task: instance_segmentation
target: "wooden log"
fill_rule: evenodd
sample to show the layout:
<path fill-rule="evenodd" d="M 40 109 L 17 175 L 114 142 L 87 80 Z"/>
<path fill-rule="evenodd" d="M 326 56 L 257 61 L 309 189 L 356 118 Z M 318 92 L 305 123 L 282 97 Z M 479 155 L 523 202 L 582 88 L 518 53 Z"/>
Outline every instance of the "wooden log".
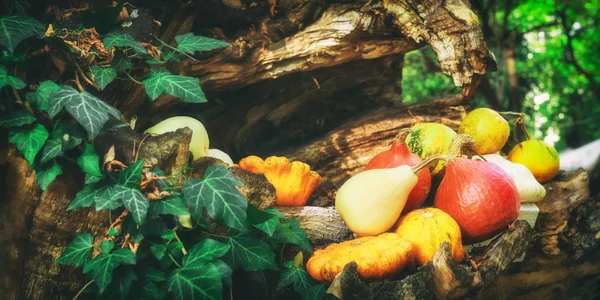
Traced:
<path fill-rule="evenodd" d="M 336 211 L 334 207 L 318 207 L 314 206 L 294 207 L 287 207 L 277 206 L 276 208 L 284 215 L 288 217 L 293 218 L 300 221 L 300 227 L 305 230 L 309 241 L 314 248 L 321 248 L 332 243 L 338 243 L 353 238 L 354 234 L 349 229 Z"/>
<path fill-rule="evenodd" d="M 540 212 L 535 229 L 539 236 L 537 245 L 545 255 L 556 257 L 568 255 L 559 245 L 559 235 L 564 232 L 567 227 L 570 215 L 573 209 L 589 198 L 589 179 L 588 174 L 584 169 L 580 168 L 573 172 L 561 172 L 551 181 L 543 185 L 547 191 L 546 197 L 541 201 L 537 203 Z"/>

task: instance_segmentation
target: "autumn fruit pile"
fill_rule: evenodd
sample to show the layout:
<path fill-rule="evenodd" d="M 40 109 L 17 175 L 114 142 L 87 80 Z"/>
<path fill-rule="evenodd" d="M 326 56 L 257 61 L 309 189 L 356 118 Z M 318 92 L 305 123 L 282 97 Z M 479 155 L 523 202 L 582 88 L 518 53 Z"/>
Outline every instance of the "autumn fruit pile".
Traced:
<path fill-rule="evenodd" d="M 307 262 L 307 270 L 314 279 L 322 281 L 331 281 L 341 270 L 339 266 L 354 261 L 358 263 L 358 273 L 365 279 L 380 279 L 400 270 L 423 265 L 432 260 L 434 255 L 444 241 L 449 243 L 455 260 L 460 262 L 464 257 L 463 244 L 472 244 L 484 241 L 502 232 L 519 217 L 521 202 L 540 202 L 545 196 L 546 192 L 542 184 L 554 178 L 558 172 L 559 158 L 555 148 L 543 142 L 531 139 L 525 130 L 523 114 L 509 113 L 518 116 L 514 120 L 516 130 L 520 129 L 528 139 L 519 143 L 505 156 L 500 152 L 505 146 L 511 134 L 511 127 L 506 119 L 496 111 L 485 108 L 479 108 L 470 112 L 462 122 L 457 133 L 446 125 L 435 123 L 418 123 L 409 129 L 402 130 L 394 140 L 389 149 L 374 156 L 363 171 L 350 178 L 338 190 L 335 201 L 336 210 L 350 229 L 361 238 L 333 245 L 315 253 Z M 410 248 L 397 241 L 398 251 L 394 254 L 395 264 L 389 264 L 376 274 L 367 266 L 374 268 L 381 263 L 376 252 L 382 250 L 375 245 L 389 243 L 391 231 L 402 240 L 412 244 Z M 429 196 L 433 201 L 433 207 L 420 208 Z M 439 182 L 437 189 L 432 189 L 432 177 L 437 178 Z M 369 250 L 362 249 L 367 240 L 371 244 Z M 348 253 L 348 255 L 338 255 L 334 253 Z M 429 195 L 432 190 L 436 193 Z"/>
<path fill-rule="evenodd" d="M 329 246 L 315 251 L 306 264 L 307 273 L 317 281 L 332 282 L 348 262 L 356 262 L 359 275 L 364 279 L 378 280 L 393 277 L 404 269 L 413 269 L 431 262 L 443 241 L 450 245 L 453 258 L 459 263 L 464 257 L 463 244 L 472 244 L 484 241 L 502 232 L 519 217 L 521 202 L 537 202 L 545 197 L 546 192 L 542 184 L 554 178 L 559 170 L 559 158 L 555 149 L 546 143 L 530 138 L 525 128 L 523 114 L 507 113 L 518 117 L 514 119 L 514 130 L 520 129 L 527 139 L 519 143 L 505 156 L 501 152 L 511 135 L 510 123 L 498 112 L 485 108 L 479 108 L 470 112 L 462 122 L 457 133 L 444 124 L 418 122 L 411 127 L 400 131 L 388 149 L 376 155 L 369 161 L 364 170 L 348 179 L 338 190 L 335 197 L 335 209 L 348 227 L 358 238 Z M 305 163 L 297 161 L 290 162 L 286 157 L 271 156 L 264 159 L 257 156 L 249 156 L 240 160 L 237 166 L 251 172 L 264 175 L 276 190 L 277 206 L 304 206 L 322 178 Z M 232 165 L 231 159 L 222 151 L 208 148 L 208 137 L 202 124 L 193 119 L 179 118 L 164 121 L 149 129 L 148 133 L 160 133 L 187 126 L 193 130 L 191 149 L 194 158 L 210 155 Z M 428 197 L 433 200 L 433 207 L 422 207 Z M 436 189 L 432 188 L 432 182 L 440 182 Z"/>

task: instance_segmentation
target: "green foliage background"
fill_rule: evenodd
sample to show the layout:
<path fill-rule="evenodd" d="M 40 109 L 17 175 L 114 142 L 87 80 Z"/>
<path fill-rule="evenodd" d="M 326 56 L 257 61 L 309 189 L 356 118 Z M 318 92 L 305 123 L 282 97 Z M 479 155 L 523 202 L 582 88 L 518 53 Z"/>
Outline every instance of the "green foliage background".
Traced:
<path fill-rule="evenodd" d="M 535 137 L 553 143 L 559 152 L 567 147 L 576 147 L 600 138 L 600 71 L 600 37 L 598 27 L 600 1 L 565 1 L 555 0 L 501 1 L 486 0 L 482 1 L 471 1 L 479 16 L 488 48 L 493 52 L 498 63 L 498 71 L 489 73 L 487 77 L 501 105 L 501 110 L 523 110 L 529 117 L 527 121 L 528 128 Z M 430 47 L 406 54 L 402 85 L 404 102 L 418 102 L 459 92 L 449 77 L 441 73 L 434 54 Z M 518 98 L 512 99 L 505 56 L 503 52 L 510 48 L 514 45 Z M 493 106 L 479 88 L 472 103 L 476 107 L 488 107 Z M 573 49 L 572 56 L 569 47 L 569 38 Z M 519 105 L 511 106 L 511 101 Z"/>

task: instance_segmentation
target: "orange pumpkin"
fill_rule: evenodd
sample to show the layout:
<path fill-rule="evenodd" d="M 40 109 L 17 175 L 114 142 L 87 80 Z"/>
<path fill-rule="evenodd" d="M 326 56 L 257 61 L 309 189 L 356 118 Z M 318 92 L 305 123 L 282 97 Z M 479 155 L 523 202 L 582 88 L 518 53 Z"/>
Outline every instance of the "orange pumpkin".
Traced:
<path fill-rule="evenodd" d="M 399 219 L 395 231 L 398 235 L 412 244 L 413 248 L 413 256 L 418 266 L 423 265 L 432 260 L 442 242 L 446 241 L 450 244 L 453 258 L 458 262 L 462 261 L 464 257 L 460 228 L 457 222 L 449 215 L 440 209 L 434 208 L 424 208 L 410 212 Z"/>
<path fill-rule="evenodd" d="M 394 233 L 384 233 L 377 236 L 371 236 L 363 237 L 331 245 L 321 250 L 316 250 L 306 264 L 306 268 L 311 277 L 316 280 L 321 282 L 326 281 L 331 283 L 349 262 L 356 262 L 358 266 L 357 270 L 360 277 L 365 280 L 390 278 L 403 270 L 408 264 L 412 263 L 412 244 Z"/>
<path fill-rule="evenodd" d="M 285 157 L 271 156 L 264 160 L 256 156 L 249 156 L 239 161 L 239 168 L 255 173 L 264 174 L 266 178 L 276 189 L 277 201 L 276 205 L 285 206 L 302 206 L 306 204 L 310 195 L 320 183 L 321 179 L 320 175 L 315 172 L 310 170 L 310 166 L 305 163 L 298 161 L 291 162 Z"/>

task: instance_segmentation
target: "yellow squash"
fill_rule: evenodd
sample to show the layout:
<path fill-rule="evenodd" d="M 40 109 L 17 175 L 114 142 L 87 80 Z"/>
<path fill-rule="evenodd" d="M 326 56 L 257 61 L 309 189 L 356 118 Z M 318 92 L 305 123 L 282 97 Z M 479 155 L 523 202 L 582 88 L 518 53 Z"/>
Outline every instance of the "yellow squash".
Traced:
<path fill-rule="evenodd" d="M 401 237 L 410 242 L 413 246 L 413 255 L 418 266 L 421 266 L 432 260 L 435 254 L 440 247 L 442 242 L 447 242 L 450 244 L 453 258 L 458 262 L 462 261 L 464 257 L 460 227 L 456 221 L 449 215 L 440 209 L 434 208 L 425 208 L 413 211 L 403 216 L 399 221 L 395 232 Z"/>
<path fill-rule="evenodd" d="M 556 150 L 551 146 L 541 141 L 535 140 L 527 140 L 515 146 L 510 152 L 507 157 L 511 162 L 521 164 L 529 169 L 539 183 L 545 183 L 553 179 L 559 171 L 560 163 L 560 159 Z"/>
<path fill-rule="evenodd" d="M 385 233 L 375 237 L 363 237 L 347 241 L 337 244 L 333 244 L 321 250 L 316 250 L 306 264 L 306 268 L 310 276 L 314 279 L 321 282 L 325 281 L 330 282 L 339 274 L 348 263 L 353 262 L 357 264 L 357 272 L 362 279 L 383 279 L 392 277 L 402 271 L 405 267 L 413 262 L 412 257 L 412 247 L 410 243 L 394 233 Z"/>

